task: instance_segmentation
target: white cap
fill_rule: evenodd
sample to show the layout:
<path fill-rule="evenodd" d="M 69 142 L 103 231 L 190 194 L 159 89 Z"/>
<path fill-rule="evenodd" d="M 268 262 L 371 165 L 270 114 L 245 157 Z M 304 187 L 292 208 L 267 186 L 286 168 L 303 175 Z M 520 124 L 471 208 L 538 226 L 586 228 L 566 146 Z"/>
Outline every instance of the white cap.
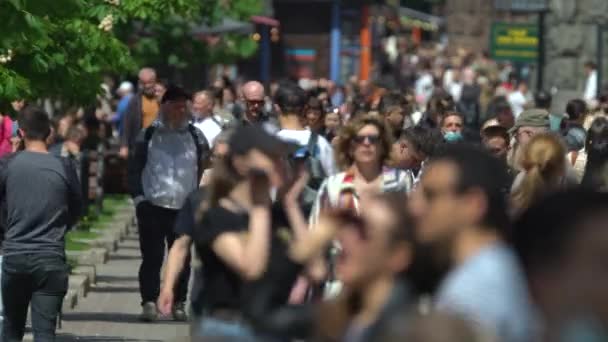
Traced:
<path fill-rule="evenodd" d="M 123 81 L 120 85 L 117 90 L 117 93 L 125 93 L 132 92 L 134 88 L 133 84 L 131 82 L 127 81 Z"/>

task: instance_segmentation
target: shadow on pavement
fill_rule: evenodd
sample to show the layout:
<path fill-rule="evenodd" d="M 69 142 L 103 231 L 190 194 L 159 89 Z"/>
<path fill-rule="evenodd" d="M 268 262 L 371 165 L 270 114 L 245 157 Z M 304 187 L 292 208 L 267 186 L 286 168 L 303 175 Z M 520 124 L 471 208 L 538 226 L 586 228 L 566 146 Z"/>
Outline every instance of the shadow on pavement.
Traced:
<path fill-rule="evenodd" d="M 139 237 L 137 236 L 129 235 L 131 236 L 127 236 L 122 240 L 125 241 L 134 241 L 139 242 Z M 121 248 L 123 247 L 121 243 Z"/>
<path fill-rule="evenodd" d="M 66 322 L 89 321 L 125 323 L 131 323 L 146 324 L 139 320 L 139 314 L 131 314 L 111 312 L 76 312 L 72 313 L 64 313 L 62 319 Z M 160 324 L 167 325 L 182 325 L 186 323 L 162 318 L 154 322 L 148 324 L 156 325 Z"/>
<path fill-rule="evenodd" d="M 139 293 L 139 289 L 138 287 L 130 286 L 101 286 L 97 287 L 92 287 L 90 290 L 91 293 L 95 292 L 100 293 Z"/>
<path fill-rule="evenodd" d="M 89 342 L 106 342 L 110 341 L 121 342 L 160 342 L 163 340 L 148 340 L 132 339 L 115 336 L 78 336 L 70 334 L 58 334 L 55 341 L 58 342 L 86 341 Z"/>
<path fill-rule="evenodd" d="M 139 277 L 135 276 L 114 276 L 102 275 L 98 275 L 96 278 L 96 282 L 101 283 L 105 283 L 126 282 L 137 282 Z"/>
<path fill-rule="evenodd" d="M 141 259 L 141 256 L 137 255 L 127 255 L 111 254 L 109 258 L 109 261 L 120 260 L 136 260 Z"/>
<path fill-rule="evenodd" d="M 120 249 L 123 250 L 133 250 L 140 251 L 140 247 L 138 246 L 124 245 L 120 245 Z"/>

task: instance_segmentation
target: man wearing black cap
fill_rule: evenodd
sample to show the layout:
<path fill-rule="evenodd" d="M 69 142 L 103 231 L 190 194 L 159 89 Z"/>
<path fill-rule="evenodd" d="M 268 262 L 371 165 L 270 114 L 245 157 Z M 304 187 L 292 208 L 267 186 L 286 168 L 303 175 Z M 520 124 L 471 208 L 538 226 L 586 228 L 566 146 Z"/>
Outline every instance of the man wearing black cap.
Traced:
<path fill-rule="evenodd" d="M 197 188 L 209 155 L 209 144 L 201 132 L 189 123 L 186 104 L 190 96 L 181 87 L 169 86 L 162 99 L 159 117 L 151 126 L 141 131 L 135 143 L 135 150 L 129 162 L 129 189 L 135 203 L 139 229 L 140 248 L 142 255 L 142 262 L 139 272 L 139 279 L 143 310 L 141 318 L 145 321 L 154 321 L 157 317 L 156 303 L 160 289 L 160 272 L 164 258 L 165 241 L 170 249 L 175 239 L 173 228 L 178 211 L 183 205 L 188 194 Z M 187 267 L 183 272 L 176 290 L 173 314 L 176 320 L 186 320 L 184 305 L 187 294 L 187 287 L 190 271 Z"/>

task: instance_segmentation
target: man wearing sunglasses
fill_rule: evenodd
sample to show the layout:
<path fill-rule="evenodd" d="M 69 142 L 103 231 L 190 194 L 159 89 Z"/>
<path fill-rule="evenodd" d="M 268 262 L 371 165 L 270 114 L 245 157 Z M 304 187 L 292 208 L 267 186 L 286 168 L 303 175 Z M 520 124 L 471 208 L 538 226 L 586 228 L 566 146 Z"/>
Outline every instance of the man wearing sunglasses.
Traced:
<path fill-rule="evenodd" d="M 432 259 L 438 261 L 426 271 L 432 272 L 434 268 L 450 270 L 444 275 L 436 295 L 437 308 L 442 311 L 458 314 L 473 322 L 485 332 L 505 341 L 521 341 L 534 340 L 531 336 L 534 320 L 522 273 L 512 250 L 504 241 L 504 233 L 508 229 L 507 198 L 503 185 L 507 176 L 504 164 L 483 150 L 463 144 L 447 145 L 436 158 L 431 161 L 409 203 L 409 207 L 417 222 L 416 234 L 419 241 L 431 250 Z"/>
<path fill-rule="evenodd" d="M 264 111 L 266 102 L 265 97 L 265 88 L 259 81 L 249 81 L 243 85 L 242 90 L 243 101 L 245 106 L 245 112 L 243 117 L 241 120 L 241 124 L 257 124 L 262 126 L 268 133 L 275 134 L 279 130 L 278 125 L 276 122 L 266 115 Z"/>

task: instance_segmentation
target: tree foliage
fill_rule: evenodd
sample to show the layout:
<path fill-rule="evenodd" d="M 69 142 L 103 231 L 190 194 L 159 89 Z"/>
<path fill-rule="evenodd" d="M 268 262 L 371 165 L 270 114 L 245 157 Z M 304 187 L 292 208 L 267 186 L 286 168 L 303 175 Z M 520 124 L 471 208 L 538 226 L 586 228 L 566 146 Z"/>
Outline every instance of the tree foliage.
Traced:
<path fill-rule="evenodd" d="M 240 37 L 227 37 L 217 44 L 221 53 L 216 52 L 205 43 L 190 34 L 192 23 L 216 24 L 223 16 L 246 20 L 260 9 L 260 0 L 55 0 L 51 1 L 25 0 L 2 0 L 0 7 L 0 99 L 5 100 L 46 97 L 60 99 L 70 103 L 85 104 L 94 100 L 104 75 L 133 73 L 139 65 L 147 64 L 158 65 L 168 64 L 178 68 L 187 67 L 192 58 L 201 57 L 209 61 L 218 54 L 225 60 L 231 56 L 242 57 L 256 50 L 234 44 Z"/>

